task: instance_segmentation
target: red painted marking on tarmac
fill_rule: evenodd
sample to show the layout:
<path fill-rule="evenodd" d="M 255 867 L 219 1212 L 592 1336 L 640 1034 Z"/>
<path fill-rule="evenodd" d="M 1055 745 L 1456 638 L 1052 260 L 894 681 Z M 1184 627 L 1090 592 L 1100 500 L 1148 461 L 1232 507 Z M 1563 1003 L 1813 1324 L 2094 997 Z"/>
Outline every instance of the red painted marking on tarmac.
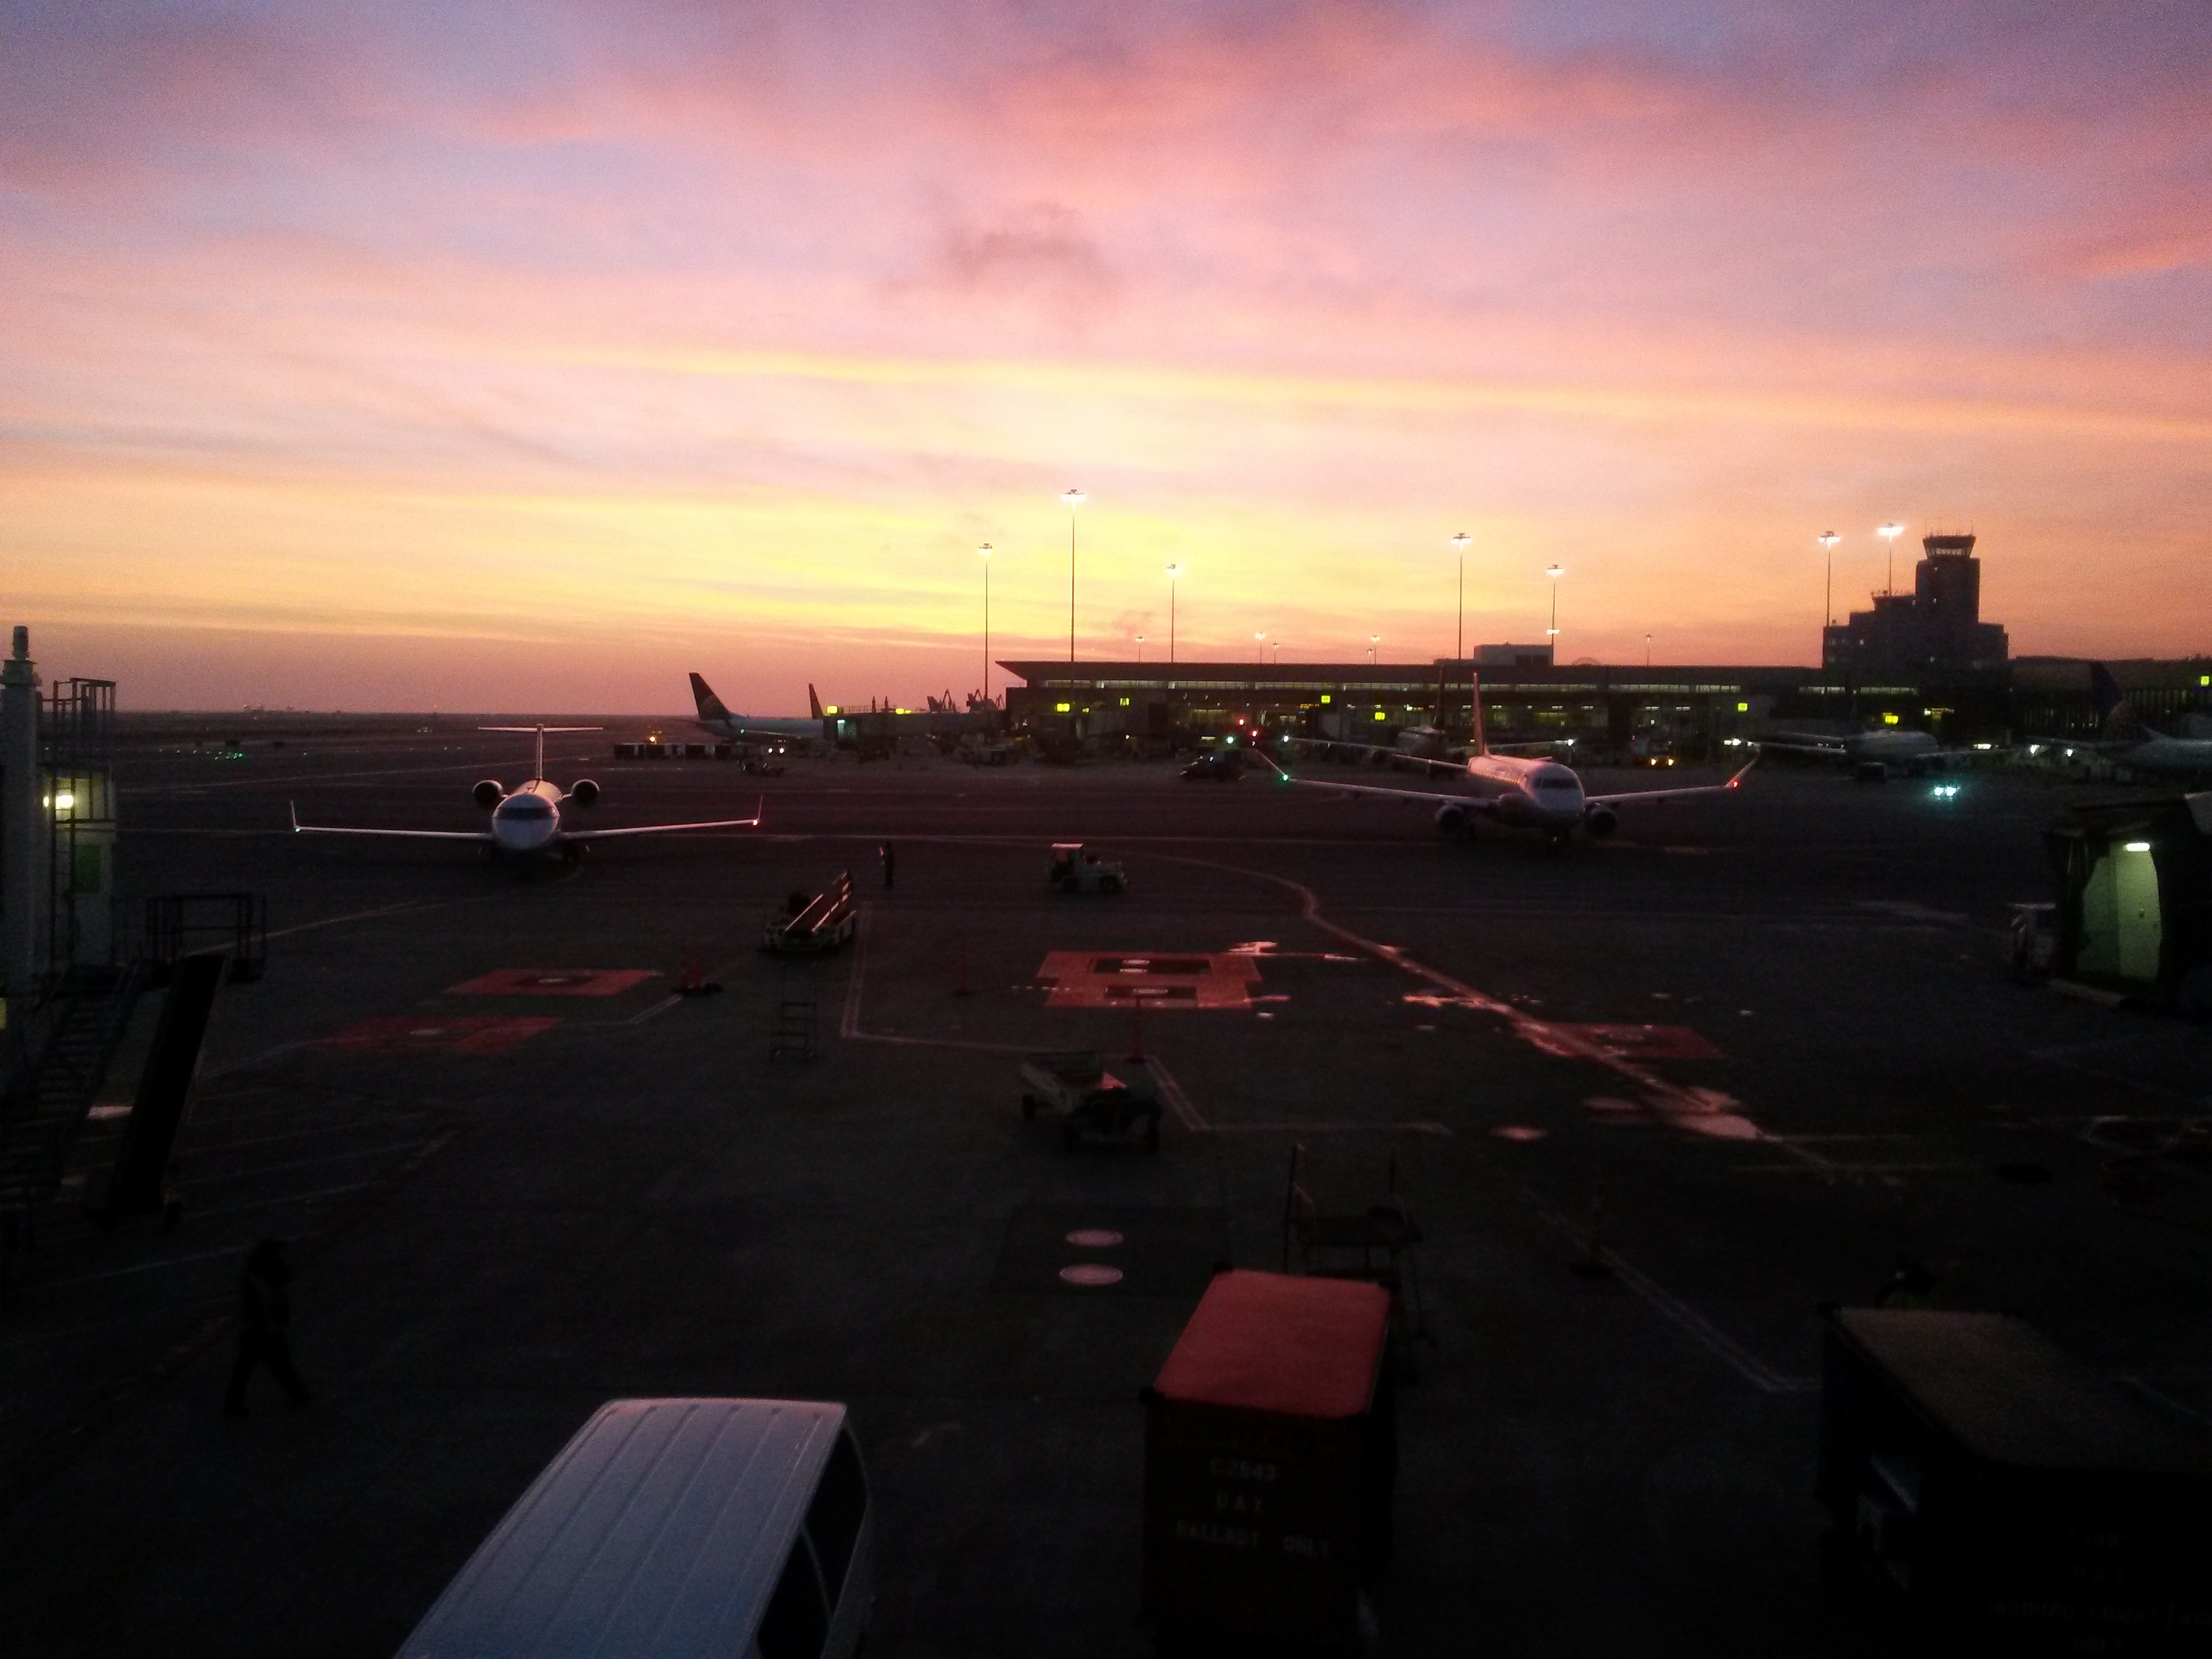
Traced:
<path fill-rule="evenodd" d="M 1058 1008 L 1099 1008 L 1142 1006 L 1242 1010 L 1251 1006 L 1250 985 L 1259 975 L 1252 957 L 1233 953 L 1146 956 L 1133 953 L 1052 952 L 1037 971 L 1036 978 L 1052 986 L 1047 1006 Z"/>
<path fill-rule="evenodd" d="M 614 996 L 657 976 L 650 970 L 501 969 L 447 988 L 445 995 L 506 995 Z"/>
<path fill-rule="evenodd" d="M 1722 1051 L 1696 1030 L 1686 1026 L 1655 1024 L 1553 1024 L 1548 1029 L 1577 1034 L 1620 1057 L 1672 1060 L 1723 1059 Z"/>
<path fill-rule="evenodd" d="M 423 1018 L 401 1015 L 367 1018 L 321 1040 L 323 1045 L 350 1052 L 443 1052 L 473 1054 L 501 1054 L 560 1023 L 555 1018 L 490 1016 Z"/>

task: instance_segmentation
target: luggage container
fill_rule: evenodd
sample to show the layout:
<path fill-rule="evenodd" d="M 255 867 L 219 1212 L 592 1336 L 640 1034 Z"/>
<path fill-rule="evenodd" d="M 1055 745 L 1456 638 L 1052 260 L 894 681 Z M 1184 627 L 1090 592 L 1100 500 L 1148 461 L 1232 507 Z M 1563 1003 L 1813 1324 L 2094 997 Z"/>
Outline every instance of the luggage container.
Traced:
<path fill-rule="evenodd" d="M 1146 1390 L 1143 1602 L 1166 1650 L 1219 1651 L 1223 1644 L 1257 1643 L 1302 1651 L 1351 1652 L 1360 1644 L 1361 1582 L 1388 1559 L 1395 1466 L 1395 1416 L 1386 1368 L 1390 1294 L 1376 1284 L 1231 1270 L 1216 1275 L 1152 1386 Z"/>
<path fill-rule="evenodd" d="M 2200 1656 L 2212 1649 L 2212 1433 L 2090 1370 L 2014 1316 L 1905 1308 L 1826 1310 L 1817 1494 L 1832 1522 L 1822 1559 L 1831 1584 L 1891 1601 L 1928 1636 L 1978 1652 Z"/>

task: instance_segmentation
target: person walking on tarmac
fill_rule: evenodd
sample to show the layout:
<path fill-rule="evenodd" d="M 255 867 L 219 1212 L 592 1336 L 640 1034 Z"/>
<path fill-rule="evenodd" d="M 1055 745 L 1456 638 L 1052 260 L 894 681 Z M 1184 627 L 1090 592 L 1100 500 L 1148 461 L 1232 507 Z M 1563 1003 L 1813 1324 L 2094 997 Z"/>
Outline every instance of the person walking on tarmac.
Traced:
<path fill-rule="evenodd" d="M 223 1408 L 231 1416 L 246 1414 L 246 1389 L 254 1366 L 264 1364 L 295 1406 L 307 1404 L 312 1395 L 292 1364 L 289 1346 L 290 1269 L 282 1239 L 264 1237 L 250 1252 L 239 1276 L 239 1343 Z"/>

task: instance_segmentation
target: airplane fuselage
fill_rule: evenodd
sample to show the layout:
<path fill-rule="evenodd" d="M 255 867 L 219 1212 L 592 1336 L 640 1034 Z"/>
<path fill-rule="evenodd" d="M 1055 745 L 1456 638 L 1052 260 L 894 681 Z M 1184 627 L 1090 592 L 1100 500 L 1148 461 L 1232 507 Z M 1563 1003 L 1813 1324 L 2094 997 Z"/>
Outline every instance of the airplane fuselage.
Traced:
<path fill-rule="evenodd" d="M 490 813 L 489 830 L 493 850 L 499 855 L 526 858 L 544 855 L 556 849 L 564 837 L 562 805 L 566 797 L 557 786 L 541 779 L 526 782 L 498 801 Z"/>
<path fill-rule="evenodd" d="M 1470 755 L 1466 765 L 1470 793 L 1492 804 L 1491 811 L 1500 822 L 1564 836 L 1585 823 L 1586 800 L 1579 776 L 1570 768 L 1554 761 L 1492 753 Z"/>

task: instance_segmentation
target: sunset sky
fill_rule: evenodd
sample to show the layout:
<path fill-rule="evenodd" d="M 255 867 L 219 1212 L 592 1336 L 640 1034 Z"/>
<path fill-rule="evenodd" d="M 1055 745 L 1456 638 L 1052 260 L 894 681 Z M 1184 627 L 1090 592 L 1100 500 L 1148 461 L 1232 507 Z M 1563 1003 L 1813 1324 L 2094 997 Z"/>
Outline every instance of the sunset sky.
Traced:
<path fill-rule="evenodd" d="M 1424 661 L 1455 648 L 1455 532 L 1464 530 L 1467 642 L 1542 640 L 1557 562 L 1561 659 L 1733 663 L 1815 661 L 1830 528 L 1838 616 L 1884 583 L 1883 520 L 1899 520 L 1899 586 L 1929 531 L 1978 534 L 1984 606 L 2020 653 L 2166 657 L 2212 649 L 2212 9 L 2199 0 L 1765 0 L 1765 3 L 1013 0 L 10 0 L 0 11 L 0 590 L 46 674 L 115 678 L 123 706 L 677 711 L 690 668 L 747 711 L 979 687 L 987 541 L 992 658 L 1066 657 L 1073 485 L 1079 656 L 1165 655 L 1173 562 L 1177 657 L 1250 659 L 1261 630 L 1291 659 Z"/>

